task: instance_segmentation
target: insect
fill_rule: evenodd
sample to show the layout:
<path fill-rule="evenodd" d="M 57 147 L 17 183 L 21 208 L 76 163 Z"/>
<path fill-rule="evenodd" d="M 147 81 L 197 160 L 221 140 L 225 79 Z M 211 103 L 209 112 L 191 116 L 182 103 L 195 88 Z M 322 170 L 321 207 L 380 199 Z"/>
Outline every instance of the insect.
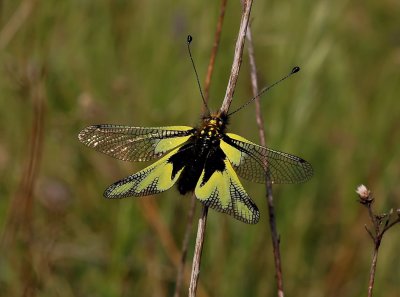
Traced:
<path fill-rule="evenodd" d="M 227 133 L 228 117 L 249 103 L 229 114 L 221 112 L 213 113 L 208 112 L 202 119 L 199 127 L 179 126 L 153 127 L 135 127 L 105 124 L 89 126 L 81 131 L 78 137 L 80 141 L 89 147 L 120 160 L 139 162 L 160 159 L 136 173 L 114 183 L 105 190 L 104 194 L 105 198 L 117 198 L 146 196 L 161 193 L 176 184 L 179 192 L 183 194 L 193 192 L 197 199 L 207 206 L 222 213 L 226 213 L 241 221 L 251 224 L 258 223 L 260 216 L 259 211 L 256 205 L 245 191 L 238 177 L 260 183 L 265 183 L 267 174 L 273 183 L 292 183 L 303 182 L 309 179 L 313 173 L 311 164 L 299 157 L 260 146 L 238 135 L 231 133 Z M 299 70 L 296 66 L 287 77 Z M 261 90 L 261 94 L 277 83 Z M 194 65 L 188 44 L 190 56 Z"/>

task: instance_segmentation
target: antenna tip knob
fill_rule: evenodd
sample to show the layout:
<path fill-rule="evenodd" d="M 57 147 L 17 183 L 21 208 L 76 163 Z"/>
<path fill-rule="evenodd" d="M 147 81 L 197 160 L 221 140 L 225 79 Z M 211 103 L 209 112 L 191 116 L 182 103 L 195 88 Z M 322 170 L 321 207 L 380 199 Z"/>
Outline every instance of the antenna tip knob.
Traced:
<path fill-rule="evenodd" d="M 294 74 L 300 71 L 300 67 L 296 66 L 292 69 L 291 74 Z"/>
<path fill-rule="evenodd" d="M 190 44 L 191 43 L 193 39 L 191 35 L 188 35 L 187 38 L 187 43 Z"/>

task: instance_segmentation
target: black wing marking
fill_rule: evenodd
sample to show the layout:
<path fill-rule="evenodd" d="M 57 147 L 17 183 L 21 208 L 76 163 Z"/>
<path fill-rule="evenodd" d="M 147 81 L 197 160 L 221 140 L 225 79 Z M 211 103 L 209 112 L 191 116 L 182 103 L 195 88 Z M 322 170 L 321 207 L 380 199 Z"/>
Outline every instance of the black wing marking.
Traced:
<path fill-rule="evenodd" d="M 260 216 L 258 208 L 248 195 L 239 180 L 235 171 L 230 162 L 226 157 L 214 159 L 210 155 L 205 164 L 204 168 L 195 188 L 195 192 L 196 198 L 209 207 L 220 212 L 226 213 L 243 222 L 251 224 L 254 224 L 258 222 Z"/>
<path fill-rule="evenodd" d="M 113 198 L 137 197 L 146 196 L 160 193 L 170 188 L 175 184 L 183 170 L 184 166 L 175 169 L 175 165 L 170 160 L 172 156 L 182 154 L 182 152 L 177 148 L 167 154 L 157 161 L 140 171 L 114 183 L 105 190 L 104 195 L 106 198 L 115 199 Z"/>
<path fill-rule="evenodd" d="M 286 153 L 274 150 L 257 145 L 240 136 L 231 133 L 227 133 L 222 140 L 233 147 L 233 151 L 229 153 L 229 147 L 227 152 L 225 152 L 232 163 L 238 175 L 244 178 L 255 182 L 264 183 L 266 182 L 266 178 L 265 174 L 268 174 L 273 183 L 297 183 L 304 182 L 310 179 L 313 174 L 313 170 L 311 164 L 299 157 Z M 239 158 L 237 158 L 237 154 L 241 154 Z M 264 163 L 266 159 L 267 164 Z"/>
<path fill-rule="evenodd" d="M 154 127 L 145 128 L 143 127 L 131 127 L 127 126 L 104 124 L 106 125 L 96 125 L 87 127 L 80 132 L 78 137 L 80 141 L 89 147 L 93 148 L 98 151 L 118 159 L 125 161 L 146 161 L 163 156 L 166 153 L 187 141 L 192 134 L 196 131 L 194 128 L 186 126 Z"/>

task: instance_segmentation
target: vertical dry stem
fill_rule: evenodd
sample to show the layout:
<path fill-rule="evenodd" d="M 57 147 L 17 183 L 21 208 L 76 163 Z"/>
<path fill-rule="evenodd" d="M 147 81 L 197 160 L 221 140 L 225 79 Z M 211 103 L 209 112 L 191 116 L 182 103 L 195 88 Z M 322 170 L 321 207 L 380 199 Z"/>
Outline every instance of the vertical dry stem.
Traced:
<path fill-rule="evenodd" d="M 228 0 L 222 0 L 221 2 L 219 20 L 218 18 L 217 26 L 214 38 L 214 42 L 208 66 L 207 73 L 205 81 L 204 91 L 205 101 L 208 102 L 209 96 L 209 91 L 211 83 L 211 80 L 214 68 L 215 62 L 216 57 L 220 41 L 221 34 L 222 30 L 223 21 L 224 19 L 227 1 Z"/>
<path fill-rule="evenodd" d="M 159 209 L 153 199 L 148 199 L 144 200 L 140 200 L 142 205 L 144 209 L 143 213 L 145 218 L 158 235 L 165 250 L 167 255 L 176 268 L 179 269 L 179 265 L 181 265 L 181 259 L 179 250 L 175 242 L 171 233 L 161 218 Z M 209 296 L 204 288 L 200 282 L 198 285 L 199 292 L 199 296 L 205 297 Z M 186 281 L 184 282 L 189 282 L 191 277 L 189 271 L 185 272 L 183 268 L 183 273 L 182 278 Z"/>
<path fill-rule="evenodd" d="M 180 295 L 183 279 L 184 270 L 185 266 L 188 247 L 190 237 L 190 233 L 192 229 L 195 210 L 196 204 L 196 198 L 194 193 L 191 198 L 191 204 L 188 215 L 184 238 L 182 245 L 181 258 L 181 262 L 178 268 L 174 297 L 179 297 Z M 215 33 L 213 47 L 211 53 L 206 76 L 204 90 L 205 102 L 208 103 L 209 97 L 209 91 L 216 58 L 218 50 L 226 8 L 227 0 L 221 0 L 220 12 Z M 203 115 L 205 111 L 205 106 L 203 106 Z"/>
<path fill-rule="evenodd" d="M 243 49 L 251 10 L 252 0 L 247 0 L 242 15 L 238 37 L 235 48 L 234 59 L 230 76 L 225 97 L 221 107 L 220 111 L 226 113 L 229 109 L 235 89 L 242 60 Z M 208 209 L 204 204 L 203 208 L 203 212 L 198 224 L 198 229 L 196 241 L 195 250 L 192 267 L 192 276 L 189 289 L 189 297 L 193 297 L 196 296 L 196 291 L 200 270 L 201 255 L 204 239 L 206 224 Z"/>
<path fill-rule="evenodd" d="M 374 229 L 371 231 L 365 224 L 365 228 L 372 240 L 374 244 L 374 248 L 371 265 L 370 272 L 368 287 L 368 297 L 372 297 L 377 264 L 378 256 L 379 249 L 385 232 L 395 225 L 400 223 L 400 209 L 396 210 L 397 218 L 393 219 L 394 213 L 393 208 L 389 213 L 376 215 L 373 211 L 372 206 L 374 199 L 371 194 L 370 190 L 367 189 L 364 185 L 360 185 L 356 191 L 359 196 L 359 202 L 367 208 L 370 219 Z"/>
<path fill-rule="evenodd" d="M 33 194 L 41 160 L 43 147 L 45 106 L 46 100 L 44 82 L 43 76 L 44 72 L 42 68 L 33 66 L 26 69 L 26 76 L 21 79 L 27 84 L 22 86 L 26 89 L 32 102 L 32 124 L 30 125 L 29 140 L 26 146 L 28 149 L 25 163 L 22 171 L 21 178 L 18 189 L 10 203 L 1 244 L 4 251 L 11 250 L 18 244 L 22 247 L 26 256 L 21 259 L 20 271 L 22 296 L 35 296 L 37 288 L 37 277 L 33 266 L 32 243 L 34 232 L 34 198 Z"/>
<path fill-rule="evenodd" d="M 245 3 L 240 25 L 239 32 L 235 48 L 234 58 L 226 92 L 220 111 L 223 113 L 227 113 L 231 104 L 239 74 L 240 67 L 242 62 L 242 57 L 246 34 L 253 0 L 247 0 Z"/>
<path fill-rule="evenodd" d="M 6 24 L 2 29 L 0 33 L 0 50 L 3 50 L 10 42 L 24 23 L 28 18 L 32 12 L 36 4 L 36 0 L 25 0 L 20 3 L 18 7 L 12 16 Z"/>
<path fill-rule="evenodd" d="M 196 198 L 194 194 L 192 194 L 191 199 L 190 207 L 188 215 L 187 220 L 183 242 L 182 241 L 181 260 L 178 269 L 175 288 L 174 297 L 179 297 L 180 295 L 183 279 L 184 270 L 186 262 L 188 248 L 191 230 L 192 230 L 194 214 L 195 214 L 196 202 Z"/>
<path fill-rule="evenodd" d="M 371 265 L 370 271 L 370 275 L 368 287 L 368 297 L 372 297 L 373 288 L 374 286 L 374 282 L 376 270 L 377 261 L 378 253 L 378 249 L 380 248 L 375 247 L 374 250 Z"/>
<path fill-rule="evenodd" d="M 207 216 L 208 212 L 208 207 L 204 205 L 202 214 L 199 220 L 194 255 L 192 267 L 192 275 L 189 288 L 189 297 L 196 297 L 197 284 L 200 272 L 201 257 L 204 241 L 206 229 Z"/>
<path fill-rule="evenodd" d="M 283 282 L 283 277 L 282 273 L 280 252 L 279 241 L 279 237 L 276 225 L 275 212 L 272 189 L 272 184 L 269 175 L 266 175 L 266 191 L 267 201 L 269 213 L 269 222 L 273 247 L 273 251 L 276 275 L 277 287 L 277 293 L 278 297 L 284 297 Z M 257 76 L 257 72 L 254 54 L 254 46 L 253 48 L 251 29 L 249 25 L 247 32 L 247 37 L 248 41 L 247 46 L 249 55 L 249 59 L 251 72 L 251 79 L 253 95 L 256 96 L 259 92 L 258 87 Z M 265 147 L 266 145 L 266 140 L 264 126 L 264 121 L 261 113 L 261 109 L 259 97 L 257 97 L 255 101 L 256 107 L 256 119 L 259 130 L 260 144 Z"/>

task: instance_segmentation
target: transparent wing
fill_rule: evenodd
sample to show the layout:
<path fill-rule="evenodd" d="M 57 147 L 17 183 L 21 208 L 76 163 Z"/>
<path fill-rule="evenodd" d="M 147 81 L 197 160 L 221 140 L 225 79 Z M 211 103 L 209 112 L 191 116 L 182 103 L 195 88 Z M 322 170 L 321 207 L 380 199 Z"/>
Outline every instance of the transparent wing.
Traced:
<path fill-rule="evenodd" d="M 107 188 L 103 195 L 107 198 L 122 198 L 134 196 L 138 197 L 156 194 L 167 190 L 173 186 L 179 177 L 183 169 L 183 167 L 178 171 L 174 170 L 174 165 L 168 160 L 175 154 L 177 154 L 179 149 L 175 149 L 156 162 L 140 171 L 119 181 L 116 182 Z"/>
<path fill-rule="evenodd" d="M 148 128 L 113 125 L 106 124 L 104 125 L 98 125 L 90 126 L 84 129 L 79 133 L 78 137 L 81 142 L 89 147 L 93 148 L 98 151 L 118 159 L 126 161 L 146 161 L 160 157 L 169 151 L 186 142 L 189 138 L 194 133 L 195 129 L 187 126 L 151 127 Z"/>
<path fill-rule="evenodd" d="M 303 159 L 293 155 L 263 147 L 253 143 L 242 137 L 228 132 L 221 141 L 221 147 L 233 166 L 238 175 L 246 179 L 256 182 L 265 183 L 266 179 L 265 174 L 269 175 L 273 183 L 295 183 L 304 182 L 310 179 L 313 174 L 312 165 Z M 264 163 L 266 159 L 267 164 Z"/>
<path fill-rule="evenodd" d="M 195 194 L 196 198 L 209 207 L 220 212 L 226 213 L 243 222 L 251 224 L 254 224 L 258 222 L 260 217 L 258 208 L 245 191 L 236 174 L 230 162 L 226 158 L 223 160 L 224 168 L 221 170 L 215 170 L 210 174 L 206 174 L 212 166 L 213 168 L 215 162 L 206 163 L 206 164 L 195 189 Z"/>

